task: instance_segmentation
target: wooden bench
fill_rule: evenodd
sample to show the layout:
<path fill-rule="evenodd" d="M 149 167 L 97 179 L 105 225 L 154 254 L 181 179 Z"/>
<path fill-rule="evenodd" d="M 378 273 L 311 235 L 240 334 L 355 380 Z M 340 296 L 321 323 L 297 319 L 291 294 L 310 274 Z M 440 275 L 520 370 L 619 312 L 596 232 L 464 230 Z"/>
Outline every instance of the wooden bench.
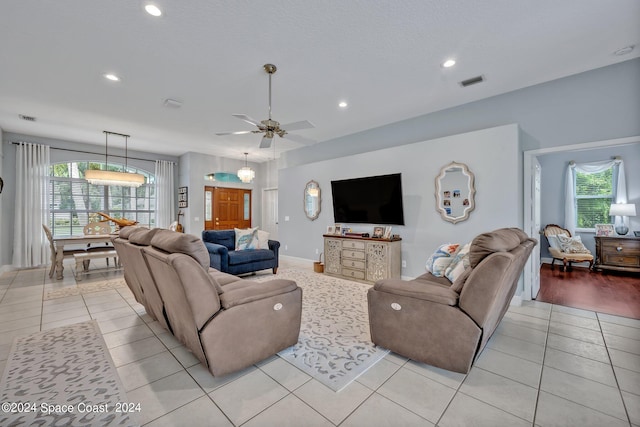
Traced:
<path fill-rule="evenodd" d="M 81 274 L 85 274 L 89 272 L 88 267 L 88 262 L 93 259 L 107 259 L 113 257 L 116 261 L 114 268 L 120 268 L 120 262 L 117 258 L 117 253 L 115 249 L 110 250 L 99 251 L 95 251 L 80 253 L 76 253 L 73 255 L 76 265 L 76 269 L 75 273 L 78 280 L 81 278 Z"/>

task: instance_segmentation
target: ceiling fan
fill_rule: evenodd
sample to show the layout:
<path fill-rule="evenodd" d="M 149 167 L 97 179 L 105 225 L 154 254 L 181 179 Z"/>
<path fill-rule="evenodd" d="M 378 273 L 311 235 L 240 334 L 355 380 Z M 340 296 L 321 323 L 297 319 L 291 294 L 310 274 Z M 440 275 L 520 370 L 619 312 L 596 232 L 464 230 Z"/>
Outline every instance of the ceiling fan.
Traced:
<path fill-rule="evenodd" d="M 231 114 L 238 118 L 257 127 L 257 130 L 224 132 L 216 133 L 217 136 L 228 135 L 233 135 L 253 133 L 265 133 L 260 144 L 260 148 L 269 148 L 275 135 L 297 142 L 308 145 L 315 143 L 314 140 L 297 135 L 292 135 L 287 132 L 292 131 L 312 128 L 316 127 L 310 122 L 306 120 L 291 123 L 281 126 L 279 122 L 272 120 L 271 113 L 271 78 L 277 69 L 275 65 L 271 64 L 266 64 L 262 67 L 269 76 L 269 102 L 268 119 L 260 121 L 258 121 L 244 114 Z"/>

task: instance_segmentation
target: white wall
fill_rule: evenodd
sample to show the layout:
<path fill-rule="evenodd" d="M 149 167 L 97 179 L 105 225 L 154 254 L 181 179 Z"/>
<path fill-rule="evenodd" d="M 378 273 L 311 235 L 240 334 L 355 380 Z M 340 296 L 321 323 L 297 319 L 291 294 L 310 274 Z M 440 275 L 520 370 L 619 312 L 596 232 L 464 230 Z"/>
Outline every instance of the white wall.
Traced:
<path fill-rule="evenodd" d="M 317 162 L 279 170 L 279 236 L 282 254 L 311 260 L 317 258 L 316 250 L 322 251 L 323 245 L 322 235 L 334 222 L 330 182 L 334 180 L 402 172 L 405 225 L 393 227 L 393 233 L 402 236 L 402 258 L 408 263 L 402 272 L 403 276 L 414 277 L 424 273 L 424 265 L 427 258 L 439 244 L 450 242 L 469 243 L 477 234 L 502 227 L 522 226 L 522 186 L 518 177 L 521 173 L 520 161 L 519 130 L 517 124 L 499 127 L 394 147 L 342 158 Z M 441 168 L 453 161 L 465 163 L 476 176 L 476 207 L 468 220 L 454 225 L 443 220 L 436 210 L 435 179 Z M 303 193 L 306 182 L 313 179 L 320 184 L 322 201 L 320 217 L 314 221 L 307 219 L 303 210 Z M 372 225 L 350 225 L 355 231 L 372 232 Z"/>

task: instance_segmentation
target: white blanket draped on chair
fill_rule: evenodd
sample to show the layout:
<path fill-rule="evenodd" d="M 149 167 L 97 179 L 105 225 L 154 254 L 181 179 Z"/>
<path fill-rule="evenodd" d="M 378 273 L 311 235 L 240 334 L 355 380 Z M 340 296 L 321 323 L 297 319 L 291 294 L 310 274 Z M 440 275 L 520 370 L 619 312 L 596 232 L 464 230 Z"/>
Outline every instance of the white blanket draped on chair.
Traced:
<path fill-rule="evenodd" d="M 50 168 L 50 146 L 20 142 L 17 146 L 16 155 L 16 178 L 15 215 L 12 265 L 19 268 L 32 267 L 48 264 L 50 256 L 49 246 L 45 241 L 43 231 L 43 224 L 46 225 L 49 214 L 49 194 L 48 187 Z"/>

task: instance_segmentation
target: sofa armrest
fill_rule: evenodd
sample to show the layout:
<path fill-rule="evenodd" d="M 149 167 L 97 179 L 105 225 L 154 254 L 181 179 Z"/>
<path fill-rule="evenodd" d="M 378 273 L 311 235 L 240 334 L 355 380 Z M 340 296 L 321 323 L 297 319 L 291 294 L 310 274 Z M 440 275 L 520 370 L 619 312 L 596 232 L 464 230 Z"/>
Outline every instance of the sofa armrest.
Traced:
<path fill-rule="evenodd" d="M 283 279 L 276 279 L 270 281 L 261 283 L 249 281 L 244 281 L 230 284 L 225 287 L 224 293 L 220 295 L 221 304 L 224 309 L 229 309 L 236 306 L 271 297 L 275 295 L 283 294 L 294 291 L 298 288 L 295 281 Z"/>
<path fill-rule="evenodd" d="M 399 279 L 383 279 L 375 282 L 374 289 L 378 291 L 423 300 L 429 301 L 445 305 L 454 306 L 458 304 L 459 294 L 452 290 L 447 286 L 439 283 L 422 281 L 418 282 L 410 281 L 406 281 Z"/>
<path fill-rule="evenodd" d="M 209 253 L 210 263 L 210 267 L 211 267 L 223 272 L 228 270 L 228 249 L 226 246 L 204 241 L 204 243 L 206 248 Z"/>

